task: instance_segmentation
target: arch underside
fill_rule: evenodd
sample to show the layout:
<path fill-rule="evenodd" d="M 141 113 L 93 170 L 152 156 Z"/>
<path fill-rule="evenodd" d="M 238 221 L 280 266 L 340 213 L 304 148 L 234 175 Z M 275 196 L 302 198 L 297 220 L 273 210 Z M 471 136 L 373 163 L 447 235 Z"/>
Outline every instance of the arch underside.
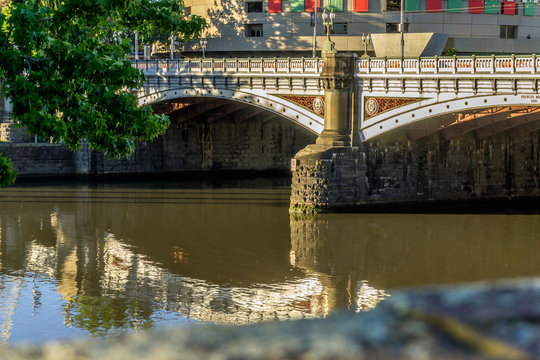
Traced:
<path fill-rule="evenodd" d="M 217 121 L 224 116 L 232 116 L 235 121 L 244 121 L 265 111 L 274 116 L 280 116 L 304 128 L 317 135 L 321 133 L 324 127 L 324 119 L 308 109 L 260 89 L 234 90 L 215 88 L 170 88 L 168 89 L 153 89 L 149 91 L 139 93 L 139 105 L 152 105 L 159 113 L 174 114 L 177 121 L 183 122 L 204 114 L 207 122 Z"/>
<path fill-rule="evenodd" d="M 540 129 L 540 103 L 536 104 L 537 95 L 523 95 L 505 94 L 503 95 L 473 96 L 448 99 L 435 98 L 425 99 L 387 111 L 381 114 L 362 120 L 361 131 L 364 141 L 384 136 L 395 136 L 397 130 L 411 141 L 416 141 L 438 132 L 443 139 L 450 140 L 471 133 L 479 140 L 500 134 L 505 133 L 512 138 L 520 137 Z"/>

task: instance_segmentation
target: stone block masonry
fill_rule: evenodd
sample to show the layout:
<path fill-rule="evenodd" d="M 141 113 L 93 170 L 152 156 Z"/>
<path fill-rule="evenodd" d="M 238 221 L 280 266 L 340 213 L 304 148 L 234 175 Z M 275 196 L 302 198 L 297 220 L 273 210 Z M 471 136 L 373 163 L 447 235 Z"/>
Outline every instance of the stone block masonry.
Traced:
<path fill-rule="evenodd" d="M 8 157 L 12 160 L 15 169 L 22 177 L 29 176 L 66 176 L 81 173 L 80 165 L 77 161 L 77 156 L 65 146 L 61 144 L 33 143 L 10 143 L 4 142 L 0 144 L 0 153 Z"/>
<path fill-rule="evenodd" d="M 88 175 L 155 174 L 180 172 L 233 171 L 237 170 L 258 171 L 274 170 L 284 172 L 289 171 L 290 160 L 296 151 L 314 141 L 315 136 L 305 129 L 299 127 L 282 118 L 265 115 L 259 115 L 247 121 L 236 123 L 232 117 L 226 117 L 218 121 L 207 123 L 203 116 L 184 123 L 173 123 L 164 135 L 151 142 L 138 143 L 135 152 L 127 158 L 108 159 L 106 155 L 92 150 L 85 143 L 77 152 L 72 152 L 62 144 L 19 142 L 0 142 L 0 152 L 11 158 L 20 177 Z M 17 139 L 26 141 L 30 139 Z"/>
<path fill-rule="evenodd" d="M 361 152 L 359 147 L 327 147 L 323 145 L 310 145 L 296 155 L 293 164 L 296 170 L 293 170 L 291 196 L 291 212 L 298 213 L 324 212 L 326 210 L 344 208 L 357 205 L 366 200 L 367 192 L 367 186 L 365 154 Z"/>
<path fill-rule="evenodd" d="M 291 157 L 301 148 L 314 141 L 315 136 L 306 130 L 297 126 L 282 118 L 265 115 L 259 115 L 247 121 L 235 123 L 232 117 L 224 117 L 219 121 L 207 123 L 203 119 L 177 124 L 172 124 L 163 139 L 163 150 L 164 168 L 171 172 L 180 171 L 243 170 L 271 170 L 288 171 Z"/>
<path fill-rule="evenodd" d="M 293 173 L 291 201 L 291 213 L 335 211 L 382 203 L 417 203 L 440 201 L 538 198 L 540 194 L 540 130 L 517 138 L 511 138 L 504 134 L 478 141 L 472 134 L 447 141 L 436 134 L 413 144 L 404 138 L 388 141 L 381 140 L 364 143 L 363 148 L 329 149 L 319 158 L 308 161 L 303 159 L 310 152 L 305 149 L 296 155 L 297 165 Z"/>

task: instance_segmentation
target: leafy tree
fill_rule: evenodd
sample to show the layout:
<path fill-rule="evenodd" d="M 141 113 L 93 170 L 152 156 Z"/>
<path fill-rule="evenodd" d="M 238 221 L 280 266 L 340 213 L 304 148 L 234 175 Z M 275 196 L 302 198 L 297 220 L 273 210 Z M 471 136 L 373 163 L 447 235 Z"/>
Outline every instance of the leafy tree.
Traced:
<path fill-rule="evenodd" d="M 80 146 L 81 139 L 86 139 L 91 148 L 105 152 L 109 157 L 125 156 L 133 152 L 135 141 L 152 139 L 165 131 L 169 123 L 168 117 L 155 115 L 149 106 L 138 107 L 136 96 L 129 91 L 142 86 L 144 76 L 125 59 L 132 49 L 132 41 L 125 36 L 137 30 L 143 39 L 157 32 L 175 33 L 186 39 L 198 37 L 205 26 L 204 19 L 194 16 L 186 19 L 183 15 L 184 4 L 182 0 L 12 0 L 10 5 L 3 8 L 0 17 L 0 77 L 4 79 L 2 90 L 4 95 L 12 101 L 14 119 L 30 133 L 57 142 L 63 141 L 70 149 L 75 150 Z M 8 160 L 0 155 L 0 185 L 4 186 L 14 181 L 14 171 Z"/>

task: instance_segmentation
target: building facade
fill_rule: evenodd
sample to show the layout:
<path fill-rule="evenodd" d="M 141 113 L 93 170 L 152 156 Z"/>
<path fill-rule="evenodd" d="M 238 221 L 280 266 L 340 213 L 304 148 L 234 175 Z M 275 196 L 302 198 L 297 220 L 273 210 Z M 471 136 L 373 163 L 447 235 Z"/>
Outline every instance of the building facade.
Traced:
<path fill-rule="evenodd" d="M 317 37 L 317 49 L 319 53 L 326 34 L 321 16 L 314 17 L 314 7 L 333 9 L 336 15 L 332 38 L 336 43 L 337 50 L 363 53 L 362 34 L 388 34 L 397 33 L 400 20 L 400 0 L 319 0 L 317 5 L 314 0 L 185 0 L 186 13 L 206 17 L 209 27 L 204 35 L 207 40 L 206 50 L 210 56 L 274 56 L 277 50 L 283 56 L 310 56 L 312 52 L 315 26 Z M 448 35 L 432 40 L 446 43 L 439 46 L 443 54 L 452 47 L 459 54 L 535 53 L 540 52 L 540 9 L 537 0 L 404 0 L 404 28 L 410 38 L 409 45 L 414 41 L 412 33 L 434 33 Z M 199 41 L 187 42 L 184 49 L 185 56 L 200 56 L 202 51 Z M 379 56 L 388 54 L 374 54 L 373 40 L 368 47 L 369 54 Z"/>

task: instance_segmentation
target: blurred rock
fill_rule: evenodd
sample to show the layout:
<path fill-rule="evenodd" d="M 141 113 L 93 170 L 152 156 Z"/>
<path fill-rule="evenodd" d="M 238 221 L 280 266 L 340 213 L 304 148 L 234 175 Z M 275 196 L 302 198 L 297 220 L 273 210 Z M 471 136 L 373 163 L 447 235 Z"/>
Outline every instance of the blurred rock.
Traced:
<path fill-rule="evenodd" d="M 363 313 L 342 312 L 334 314 L 325 319 L 274 322 L 251 326 L 205 326 L 153 330 L 132 335 L 98 340 L 90 340 L 67 343 L 50 343 L 40 347 L 24 347 L 0 348 L 0 358 L 17 360 L 36 359 L 46 360 L 83 359 L 273 359 L 461 359 L 540 359 L 540 279 L 524 279 L 510 281 L 433 289 L 393 292 L 389 298 L 371 311 Z"/>

